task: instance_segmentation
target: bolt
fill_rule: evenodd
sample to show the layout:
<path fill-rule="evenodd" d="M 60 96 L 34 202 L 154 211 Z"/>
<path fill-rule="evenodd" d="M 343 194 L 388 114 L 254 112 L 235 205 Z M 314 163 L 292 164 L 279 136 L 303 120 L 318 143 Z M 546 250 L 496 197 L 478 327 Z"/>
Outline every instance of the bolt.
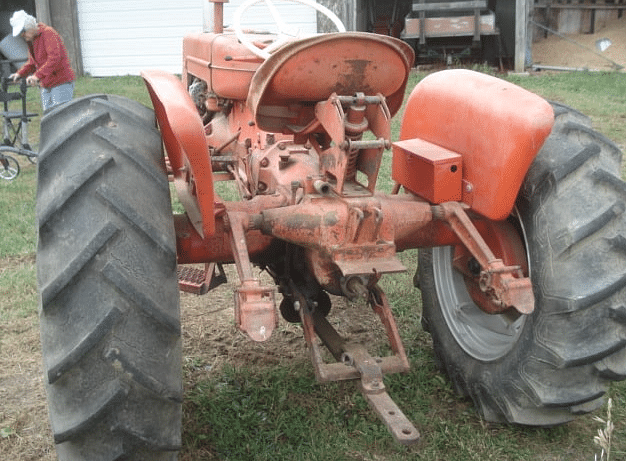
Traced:
<path fill-rule="evenodd" d="M 260 165 L 262 168 L 266 168 L 269 164 L 270 163 L 268 158 L 266 157 L 261 160 Z"/>
<path fill-rule="evenodd" d="M 350 295 L 354 298 L 360 297 L 364 299 L 367 299 L 369 293 L 367 288 L 359 277 L 352 277 L 346 282 L 346 287 Z"/>
<path fill-rule="evenodd" d="M 341 362 L 345 364 L 343 365 L 350 366 L 354 366 L 354 361 L 350 354 L 344 352 L 341 357 Z"/>
<path fill-rule="evenodd" d="M 301 308 L 301 306 L 300 302 L 296 300 L 293 304 L 294 310 L 297 312 L 299 312 Z"/>
<path fill-rule="evenodd" d="M 467 265 L 468 269 L 473 276 L 476 277 L 480 276 L 481 271 L 481 267 L 479 262 L 473 257 L 468 260 Z"/>

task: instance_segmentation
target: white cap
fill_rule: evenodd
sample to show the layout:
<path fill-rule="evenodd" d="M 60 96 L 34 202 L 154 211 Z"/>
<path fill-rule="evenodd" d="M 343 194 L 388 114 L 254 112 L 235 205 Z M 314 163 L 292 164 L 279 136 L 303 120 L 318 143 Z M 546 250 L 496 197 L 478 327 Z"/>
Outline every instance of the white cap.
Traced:
<path fill-rule="evenodd" d="M 15 12 L 10 19 L 10 24 L 13 29 L 13 36 L 16 37 L 25 29 L 31 29 L 36 27 L 37 25 L 36 19 L 32 16 L 27 14 L 24 10 L 20 10 Z"/>

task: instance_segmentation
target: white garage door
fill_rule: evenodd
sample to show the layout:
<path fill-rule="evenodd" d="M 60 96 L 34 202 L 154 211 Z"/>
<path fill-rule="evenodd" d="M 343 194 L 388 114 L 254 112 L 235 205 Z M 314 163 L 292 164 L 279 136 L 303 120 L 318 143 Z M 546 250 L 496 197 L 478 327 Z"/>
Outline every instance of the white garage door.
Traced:
<path fill-rule="evenodd" d="M 152 0 L 78 0 L 77 4 L 84 72 L 94 76 L 137 75 L 144 69 L 160 69 L 173 73 L 180 73 L 182 68 L 182 38 L 187 34 L 208 29 L 212 27 L 212 4 L 205 0 L 156 1 Z M 316 33 L 316 15 L 313 9 L 289 2 L 276 0 L 276 4 L 286 22 L 297 26 L 305 33 Z M 245 26 L 262 30 L 273 30 L 270 12 L 260 6 L 253 6 L 245 17 Z M 231 25 L 234 12 L 244 0 L 232 0 L 224 6 L 225 25 Z"/>

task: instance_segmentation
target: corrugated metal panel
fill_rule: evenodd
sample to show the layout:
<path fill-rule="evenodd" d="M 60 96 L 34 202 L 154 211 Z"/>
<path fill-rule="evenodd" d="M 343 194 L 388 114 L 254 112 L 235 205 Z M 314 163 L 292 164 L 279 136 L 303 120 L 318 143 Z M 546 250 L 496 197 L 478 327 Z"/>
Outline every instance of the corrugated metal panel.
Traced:
<path fill-rule="evenodd" d="M 152 0 L 77 0 L 78 15 L 84 71 L 94 76 L 138 75 L 142 69 L 157 68 L 173 73 L 180 73 L 182 69 L 182 39 L 186 34 L 201 31 L 204 23 L 212 25 L 212 5 L 206 0 L 178 0 L 174 2 L 156 2 Z M 276 3 L 286 24 L 298 26 L 304 34 L 316 33 L 316 14 L 313 9 L 292 2 L 276 0 Z M 243 25 L 251 29 L 274 30 L 273 21 L 268 11 L 258 4 L 248 10 Z M 232 0 L 225 5 L 225 24 L 230 26 L 235 10 L 244 0 Z"/>

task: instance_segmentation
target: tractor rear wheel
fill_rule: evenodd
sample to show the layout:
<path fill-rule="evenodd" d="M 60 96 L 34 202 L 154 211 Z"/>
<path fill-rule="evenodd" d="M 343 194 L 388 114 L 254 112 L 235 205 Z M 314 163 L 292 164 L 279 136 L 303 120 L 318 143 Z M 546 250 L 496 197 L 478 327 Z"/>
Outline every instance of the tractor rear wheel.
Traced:
<path fill-rule="evenodd" d="M 120 97 L 97 95 L 78 99 L 45 116 L 41 128 L 41 151 L 38 168 L 37 212 L 39 229 L 37 257 L 38 282 L 41 296 L 40 319 L 45 378 L 51 424 L 59 460 L 174 460 L 181 443 L 182 391 L 182 358 L 175 239 L 168 182 L 159 134 L 152 111 L 137 103 Z"/>
<path fill-rule="evenodd" d="M 555 105 L 555 126 L 529 171 L 519 195 L 515 210 L 509 221 L 523 243 L 535 297 L 535 311 L 526 317 L 515 313 L 489 315 L 482 309 L 463 275 L 455 269 L 452 260 L 454 248 L 444 247 L 421 250 L 417 277 L 422 292 L 424 328 L 432 334 L 434 350 L 439 366 L 449 376 L 457 392 L 471 397 L 482 416 L 488 421 L 543 426 L 561 424 L 601 406 L 610 381 L 626 378 L 626 254 L 626 185 L 620 178 L 621 154 L 617 146 L 593 130 L 581 114 L 562 106 Z"/>

